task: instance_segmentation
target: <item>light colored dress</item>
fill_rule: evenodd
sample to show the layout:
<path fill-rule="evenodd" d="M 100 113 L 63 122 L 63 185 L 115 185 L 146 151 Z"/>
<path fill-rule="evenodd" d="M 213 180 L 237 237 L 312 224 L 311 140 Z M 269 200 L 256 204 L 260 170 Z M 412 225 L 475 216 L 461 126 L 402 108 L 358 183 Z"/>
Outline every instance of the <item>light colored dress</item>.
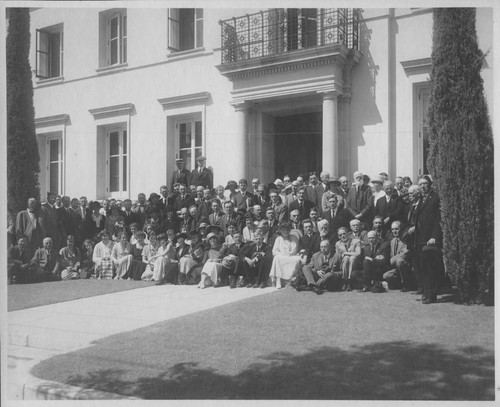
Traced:
<path fill-rule="evenodd" d="M 284 240 L 282 236 L 278 236 L 275 241 L 272 252 L 274 257 L 271 268 L 270 275 L 271 279 L 278 278 L 286 280 L 290 280 L 297 266 L 300 262 L 301 258 L 298 254 L 300 247 L 299 239 L 294 235 L 290 233 L 289 238 Z"/>
<path fill-rule="evenodd" d="M 116 270 L 116 274 L 115 278 L 119 279 L 126 275 L 129 269 L 131 262 L 133 258 L 132 251 L 130 243 L 127 242 L 125 246 L 122 245 L 120 241 L 113 246 L 111 254 L 112 259 L 115 265 Z"/>
<path fill-rule="evenodd" d="M 165 277 L 167 272 L 167 268 L 173 259 L 175 255 L 175 251 L 171 243 L 168 243 L 165 247 L 161 246 L 157 249 L 156 259 L 153 268 L 152 280 L 159 281 Z"/>
<path fill-rule="evenodd" d="M 114 242 L 109 240 L 106 246 L 102 241 L 96 244 L 95 248 L 94 246 L 93 260 L 95 267 L 96 278 L 107 279 L 113 279 L 114 269 L 115 269 L 113 260 L 111 258 L 111 252 L 113 248 Z M 104 258 L 107 257 L 106 261 Z"/>
<path fill-rule="evenodd" d="M 72 252 L 67 245 L 59 251 L 60 257 L 61 265 L 63 269 L 61 273 L 61 280 L 79 279 L 80 275 L 79 271 L 75 268 L 75 264 L 81 261 L 81 257 L 79 249 L 75 247 Z"/>
<path fill-rule="evenodd" d="M 202 275 L 205 274 L 207 275 L 207 279 L 205 281 L 205 285 L 208 286 L 212 284 L 214 285 L 217 284 L 219 274 L 222 270 L 222 263 L 213 261 L 221 258 L 221 252 L 222 246 L 217 249 L 209 249 L 208 254 L 207 260 L 203 266 L 201 273 Z"/>
<path fill-rule="evenodd" d="M 143 248 L 142 255 L 143 261 L 147 264 L 146 268 L 141 277 L 141 279 L 147 281 L 151 280 L 153 276 L 153 272 L 157 251 L 159 247 L 159 242 L 156 242 L 153 246 L 150 242 Z"/>
<path fill-rule="evenodd" d="M 242 233 L 243 235 L 243 241 L 246 242 L 251 242 L 255 239 L 254 238 L 255 229 L 251 229 L 247 227 L 249 226 L 245 226 Z"/>

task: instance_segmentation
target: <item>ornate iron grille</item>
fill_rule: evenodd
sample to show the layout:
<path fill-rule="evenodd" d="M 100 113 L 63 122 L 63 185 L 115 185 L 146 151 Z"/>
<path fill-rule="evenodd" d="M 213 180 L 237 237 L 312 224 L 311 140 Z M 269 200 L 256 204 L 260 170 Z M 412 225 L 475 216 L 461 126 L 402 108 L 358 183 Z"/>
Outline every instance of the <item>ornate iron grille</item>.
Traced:
<path fill-rule="evenodd" d="M 222 64 L 279 54 L 297 50 L 317 47 L 330 44 L 342 44 L 350 49 L 358 49 L 360 9 L 272 9 L 226 20 L 219 22 L 221 26 L 221 44 Z"/>

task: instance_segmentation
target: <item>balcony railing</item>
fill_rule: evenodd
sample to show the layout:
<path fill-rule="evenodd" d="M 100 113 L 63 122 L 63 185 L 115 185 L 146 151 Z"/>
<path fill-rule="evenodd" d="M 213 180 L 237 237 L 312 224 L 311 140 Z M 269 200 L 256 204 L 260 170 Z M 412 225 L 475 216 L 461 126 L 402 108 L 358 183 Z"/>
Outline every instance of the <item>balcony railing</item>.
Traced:
<path fill-rule="evenodd" d="M 303 49 L 314 48 L 325 45 L 334 44 L 341 44 L 350 49 L 358 49 L 360 9 L 272 9 L 256 13 L 221 21 L 221 44 L 222 64 L 230 63 L 280 54 Z"/>

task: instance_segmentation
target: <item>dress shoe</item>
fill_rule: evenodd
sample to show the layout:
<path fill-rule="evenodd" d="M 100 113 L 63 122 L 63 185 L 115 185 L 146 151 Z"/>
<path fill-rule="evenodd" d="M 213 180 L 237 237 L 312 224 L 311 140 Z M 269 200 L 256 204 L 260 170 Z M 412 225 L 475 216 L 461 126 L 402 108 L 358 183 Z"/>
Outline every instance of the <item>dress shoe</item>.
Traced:
<path fill-rule="evenodd" d="M 253 286 L 253 288 L 259 288 L 260 284 L 259 286 L 259 283 L 255 283 Z"/>
<path fill-rule="evenodd" d="M 299 292 L 304 291 L 304 287 L 302 286 L 298 286 L 294 288 L 297 289 L 295 290 Z"/>
<path fill-rule="evenodd" d="M 422 304 L 429 304 L 436 303 L 436 299 L 432 298 L 426 298 L 422 300 Z"/>
<path fill-rule="evenodd" d="M 318 287 L 314 287 L 313 290 L 317 295 L 319 295 L 323 294 L 324 291 L 320 288 Z"/>
<path fill-rule="evenodd" d="M 363 290 L 359 290 L 362 292 L 366 292 L 370 291 L 369 287 L 366 285 L 364 285 L 362 289 Z"/>
<path fill-rule="evenodd" d="M 250 283 L 246 285 L 246 288 L 251 288 L 255 286 L 251 283 Z"/>
<path fill-rule="evenodd" d="M 346 291 L 351 292 L 349 291 L 353 291 L 353 290 L 350 283 L 348 283 L 346 287 Z"/>
<path fill-rule="evenodd" d="M 261 289 L 266 288 L 266 282 L 265 284 L 264 282 L 260 284 L 260 287 Z"/>

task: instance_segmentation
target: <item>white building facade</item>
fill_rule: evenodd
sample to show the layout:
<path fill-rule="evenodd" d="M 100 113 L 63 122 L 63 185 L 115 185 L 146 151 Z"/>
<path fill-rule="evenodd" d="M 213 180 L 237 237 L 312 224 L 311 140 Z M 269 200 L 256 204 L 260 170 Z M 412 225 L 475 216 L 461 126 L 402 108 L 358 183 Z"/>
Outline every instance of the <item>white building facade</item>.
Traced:
<path fill-rule="evenodd" d="M 384 170 L 391 177 L 408 175 L 413 179 L 425 172 L 426 112 L 430 94 L 429 78 L 432 41 L 432 9 L 193 9 L 123 8 L 103 9 L 81 8 L 38 8 L 31 11 L 31 61 L 33 73 L 36 126 L 41 162 L 40 180 L 42 197 L 49 191 L 71 196 L 135 198 L 138 193 L 158 191 L 160 185 L 170 183 L 176 157 L 184 158 L 188 169 L 194 169 L 196 156 L 204 155 L 214 174 L 214 185 L 224 184 L 230 179 L 259 177 L 266 184 L 287 173 L 293 177 L 305 172 L 326 170 L 332 175 L 350 177 L 358 169 L 372 176 Z M 485 52 L 493 47 L 492 11 L 477 8 L 477 28 L 480 48 Z M 493 58 L 487 53 L 482 70 L 486 96 L 492 112 L 493 105 Z"/>

